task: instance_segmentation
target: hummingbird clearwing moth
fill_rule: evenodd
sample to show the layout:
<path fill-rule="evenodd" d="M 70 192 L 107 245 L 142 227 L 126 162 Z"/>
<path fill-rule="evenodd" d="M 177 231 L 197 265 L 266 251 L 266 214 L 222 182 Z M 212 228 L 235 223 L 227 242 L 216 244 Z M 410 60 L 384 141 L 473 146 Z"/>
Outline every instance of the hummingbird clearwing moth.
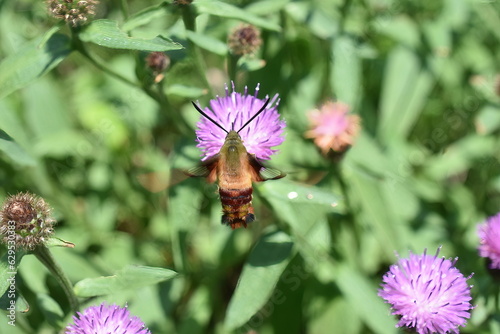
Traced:
<path fill-rule="evenodd" d="M 225 129 L 206 114 L 193 101 L 193 105 L 199 113 L 220 128 L 227 134 L 224 143 L 219 152 L 205 161 L 200 165 L 185 171 L 188 176 L 197 177 L 206 177 L 207 182 L 212 183 L 218 180 L 219 193 L 222 206 L 223 215 L 221 220 L 222 224 L 227 225 L 234 229 L 241 227 L 247 227 L 248 224 L 255 220 L 254 210 L 252 206 L 252 182 L 258 182 L 283 178 L 286 174 L 276 169 L 266 167 L 257 159 L 255 155 L 248 153 L 239 133 L 243 129 L 255 119 L 260 114 L 264 111 L 269 102 L 269 98 L 264 104 L 262 108 L 253 116 L 236 132 L 233 128 L 229 131 Z"/>

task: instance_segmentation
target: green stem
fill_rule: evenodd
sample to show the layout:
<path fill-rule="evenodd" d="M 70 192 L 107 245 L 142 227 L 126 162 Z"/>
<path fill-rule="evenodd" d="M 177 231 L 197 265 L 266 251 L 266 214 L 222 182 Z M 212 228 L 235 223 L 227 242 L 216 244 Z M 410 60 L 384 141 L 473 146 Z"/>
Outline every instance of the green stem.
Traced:
<path fill-rule="evenodd" d="M 361 244 L 361 232 L 359 229 L 359 224 L 357 224 L 353 210 L 352 204 L 348 187 L 343 175 L 341 165 L 342 161 L 338 161 L 336 162 L 332 162 L 332 170 L 335 172 L 331 175 L 335 177 L 339 183 L 344 199 L 347 219 L 350 221 L 350 225 L 353 229 L 354 236 L 358 246 Z"/>
<path fill-rule="evenodd" d="M 44 245 L 39 245 L 33 252 L 33 253 L 41 263 L 45 265 L 54 276 L 61 286 L 67 297 L 69 301 L 70 307 L 75 314 L 79 309 L 79 302 L 73 290 L 73 286 L 59 265 L 58 265 L 49 249 Z"/>
<path fill-rule="evenodd" d="M 120 8 L 122 12 L 122 16 L 123 15 L 125 20 L 127 20 L 129 16 L 129 12 L 127 0 L 120 0 Z"/>
<path fill-rule="evenodd" d="M 160 120 L 158 121 L 158 125 L 153 132 L 156 138 L 166 133 L 169 136 L 175 136 L 189 133 L 190 129 L 189 125 L 182 116 L 180 112 L 172 106 L 167 96 L 164 91 L 164 82 L 162 81 L 152 86 L 143 85 L 143 90 L 160 105 Z"/>
<path fill-rule="evenodd" d="M 233 55 L 233 54 L 229 52 L 227 58 L 228 65 L 227 63 L 227 65 L 228 75 L 231 81 L 235 82 L 236 84 L 237 64 L 237 63 L 240 58 L 241 57 L 237 55 Z"/>
<path fill-rule="evenodd" d="M 183 22 L 186 29 L 187 30 L 194 31 L 196 30 L 196 26 L 195 19 L 196 17 L 193 11 L 193 10 L 192 6 L 186 5 L 182 6 L 181 5 L 181 10 Z"/>
<path fill-rule="evenodd" d="M 141 87 L 138 84 L 115 72 L 111 70 L 107 67 L 103 65 L 91 56 L 87 51 L 88 50 L 79 50 L 91 63 L 99 69 L 111 76 L 121 81 L 134 87 Z"/>
<path fill-rule="evenodd" d="M 111 70 L 106 66 L 102 64 L 90 54 L 83 43 L 79 38 L 77 31 L 78 30 L 72 29 L 72 44 L 73 48 L 79 52 L 91 62 L 95 66 L 102 71 L 115 78 L 125 83 L 137 88 L 142 88 L 139 84 L 130 80 L 123 76 Z"/>
<path fill-rule="evenodd" d="M 344 197 L 345 204 L 349 217 L 353 217 L 350 197 L 347 185 L 344 179 L 342 171 L 340 164 L 340 162 L 333 162 L 332 164 L 332 168 L 334 171 L 335 176 L 336 176 L 340 186 L 342 193 Z"/>
<path fill-rule="evenodd" d="M 199 74 L 202 79 L 205 86 L 209 91 L 211 96 L 213 93 L 211 87 L 206 77 L 206 65 L 201 51 L 199 47 L 195 44 L 189 41 L 189 49 L 191 50 L 191 54 L 195 62 L 196 69 L 198 70 Z M 196 21 L 195 23 L 196 15 L 193 6 L 182 6 L 182 17 L 185 29 L 189 31 L 196 32 Z"/>

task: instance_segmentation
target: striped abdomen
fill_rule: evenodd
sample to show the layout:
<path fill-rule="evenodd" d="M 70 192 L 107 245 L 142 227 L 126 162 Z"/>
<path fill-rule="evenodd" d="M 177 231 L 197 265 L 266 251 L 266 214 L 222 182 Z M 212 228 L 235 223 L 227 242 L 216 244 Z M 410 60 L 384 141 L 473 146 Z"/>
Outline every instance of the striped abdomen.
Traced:
<path fill-rule="evenodd" d="M 252 193 L 253 189 L 251 187 L 244 189 L 227 189 L 219 188 L 219 192 L 222 205 L 223 214 L 221 222 L 225 225 L 229 225 L 233 229 L 241 227 L 247 227 L 247 224 L 255 220 L 254 212 L 251 201 L 252 201 Z"/>

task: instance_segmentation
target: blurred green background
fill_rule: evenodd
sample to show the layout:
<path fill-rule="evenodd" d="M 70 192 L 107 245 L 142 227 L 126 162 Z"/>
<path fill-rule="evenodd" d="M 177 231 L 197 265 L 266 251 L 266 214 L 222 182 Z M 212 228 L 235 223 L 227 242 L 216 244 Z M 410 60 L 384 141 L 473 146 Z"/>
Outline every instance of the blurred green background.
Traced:
<path fill-rule="evenodd" d="M 460 257 L 457 266 L 470 280 L 475 308 L 463 333 L 500 333 L 499 294 L 477 254 L 476 224 L 500 211 L 500 42 L 500 3 L 494 0 L 392 1 L 388 0 L 320 1 L 265 0 L 261 1 L 224 1 L 196 0 L 191 4 L 131 0 L 100 2 L 94 22 L 87 27 L 71 29 L 48 15 L 44 1 L 0 1 L 0 199 L 23 190 L 38 194 L 51 204 L 58 223 L 55 235 L 76 245 L 74 249 L 52 248 L 53 254 L 70 279 L 85 306 L 103 302 L 126 304 L 155 333 L 314 333 L 398 333 L 388 305 L 376 295 L 382 276 L 396 259 L 395 252 L 405 257 L 409 251 L 434 253 L 441 244 L 443 257 Z M 288 173 L 287 178 L 254 185 L 254 199 L 257 221 L 248 228 L 234 231 L 220 224 L 221 209 L 216 186 L 199 179 L 180 179 L 178 170 L 199 164 L 194 131 L 199 116 L 190 103 L 198 99 L 203 107 L 233 79 L 239 92 L 247 85 L 251 94 L 260 82 L 259 98 L 280 94 L 279 112 L 287 122 L 286 139 L 269 164 Z M 57 333 L 71 318 L 67 300 L 55 280 L 32 255 L 23 257 L 17 276 L 19 307 L 29 305 L 28 313 L 18 313 L 16 328 L 7 325 L 6 317 L 0 318 L 0 333 Z M 362 130 L 352 147 L 339 162 L 323 156 L 311 141 L 303 137 L 308 128 L 307 112 L 330 100 L 345 102 L 362 118 Z M 239 59 L 237 76 L 230 78 L 226 69 L 228 58 L 227 35 L 243 21 L 261 29 L 262 47 L 253 55 Z M 165 51 L 171 62 L 163 81 L 156 85 L 144 62 L 150 51 Z M 118 274 L 126 283 L 104 291 L 89 288 L 89 279 Z M 154 268 L 167 268 L 178 274 L 168 279 L 155 277 Z M 143 272 L 129 265 L 147 266 L 154 274 Z"/>

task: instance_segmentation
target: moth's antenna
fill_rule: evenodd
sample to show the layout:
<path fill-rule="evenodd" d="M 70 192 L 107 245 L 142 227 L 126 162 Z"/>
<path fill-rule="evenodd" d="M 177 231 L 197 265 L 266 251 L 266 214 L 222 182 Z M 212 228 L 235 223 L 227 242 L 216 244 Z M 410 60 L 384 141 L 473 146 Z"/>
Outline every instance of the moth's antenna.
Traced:
<path fill-rule="evenodd" d="M 270 100 L 269 98 L 268 98 L 261 109 L 252 117 L 236 132 L 238 133 L 244 128 L 260 114 L 264 111 L 268 104 Z"/>
<path fill-rule="evenodd" d="M 196 110 L 202 115 L 210 121 L 221 129 L 225 132 L 228 133 L 228 131 L 221 126 L 221 125 L 216 122 L 211 118 L 204 112 L 203 112 L 199 106 L 197 106 L 192 100 L 192 103 Z"/>

